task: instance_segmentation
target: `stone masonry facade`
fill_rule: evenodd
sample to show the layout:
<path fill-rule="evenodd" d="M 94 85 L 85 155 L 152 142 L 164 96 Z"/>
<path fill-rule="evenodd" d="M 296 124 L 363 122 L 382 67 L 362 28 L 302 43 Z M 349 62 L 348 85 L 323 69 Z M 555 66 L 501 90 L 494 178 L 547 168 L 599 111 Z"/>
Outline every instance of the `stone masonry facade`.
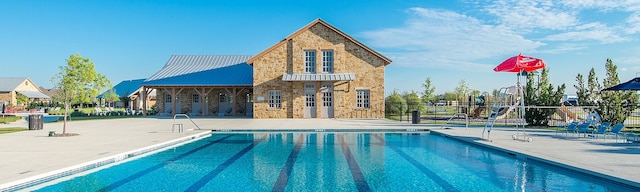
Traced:
<path fill-rule="evenodd" d="M 317 22 L 305 28 L 279 43 L 268 50 L 252 59 L 254 79 L 253 98 L 254 118 L 304 118 L 304 111 L 305 103 L 304 84 L 315 84 L 316 92 L 316 118 L 322 118 L 321 114 L 322 98 L 321 90 L 322 84 L 328 83 L 333 85 L 334 89 L 333 118 L 384 118 L 384 66 L 389 63 L 362 46 L 355 43 L 350 39 L 330 28 L 321 22 Z M 282 81 L 283 74 L 305 74 L 305 50 L 315 50 L 318 54 L 325 50 L 333 50 L 334 68 L 332 72 L 336 74 L 347 73 L 354 73 L 356 78 L 352 81 L 324 81 L 320 82 L 306 81 Z M 282 108 L 269 108 L 268 101 L 268 94 L 270 90 L 281 90 L 281 98 Z M 356 90 L 368 90 L 370 108 L 357 108 L 356 103 Z M 316 73 L 322 73 L 322 53 L 316 55 Z"/>

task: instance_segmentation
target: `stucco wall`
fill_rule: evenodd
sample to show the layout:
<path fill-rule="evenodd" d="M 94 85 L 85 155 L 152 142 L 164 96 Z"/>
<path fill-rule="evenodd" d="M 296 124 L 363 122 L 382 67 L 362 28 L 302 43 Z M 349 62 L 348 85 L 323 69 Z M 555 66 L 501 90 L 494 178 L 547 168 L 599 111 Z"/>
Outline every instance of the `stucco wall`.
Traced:
<path fill-rule="evenodd" d="M 253 64 L 254 76 L 254 118 L 302 118 L 304 105 L 304 83 L 316 83 L 316 95 L 317 117 L 320 117 L 321 95 L 319 91 L 321 83 L 334 83 L 334 118 L 384 118 L 384 61 L 367 50 L 355 44 L 343 36 L 321 24 L 316 24 L 288 41 L 278 44 L 269 52 L 254 60 Z M 322 50 L 334 50 L 334 73 L 355 73 L 356 81 L 319 82 L 285 82 L 281 80 L 284 73 L 293 74 L 304 74 L 304 50 L 316 50 L 316 73 L 322 73 Z M 370 109 L 356 109 L 356 89 L 370 89 Z M 267 103 L 269 90 L 282 90 L 282 109 L 269 109 Z M 265 98 L 261 102 L 259 98 Z"/>

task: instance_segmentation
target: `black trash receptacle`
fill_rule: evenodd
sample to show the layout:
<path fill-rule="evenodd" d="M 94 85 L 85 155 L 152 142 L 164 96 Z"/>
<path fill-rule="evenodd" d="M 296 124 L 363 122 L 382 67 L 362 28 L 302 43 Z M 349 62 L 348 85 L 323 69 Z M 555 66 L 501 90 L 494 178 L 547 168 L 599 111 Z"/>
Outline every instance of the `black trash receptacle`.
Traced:
<path fill-rule="evenodd" d="M 420 122 L 420 112 L 418 110 L 414 110 L 413 112 L 412 110 L 412 124 L 419 124 Z"/>
<path fill-rule="evenodd" d="M 34 114 L 36 115 L 30 115 L 28 116 L 29 130 L 42 130 L 43 128 L 43 115 L 39 114 Z"/>

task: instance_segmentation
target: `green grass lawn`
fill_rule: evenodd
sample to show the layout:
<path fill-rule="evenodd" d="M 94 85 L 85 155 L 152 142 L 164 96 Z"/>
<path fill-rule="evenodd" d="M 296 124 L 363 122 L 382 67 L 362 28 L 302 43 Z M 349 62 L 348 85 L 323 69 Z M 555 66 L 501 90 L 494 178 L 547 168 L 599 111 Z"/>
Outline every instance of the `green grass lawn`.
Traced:
<path fill-rule="evenodd" d="M 15 127 L 11 128 L 0 128 L 0 134 L 4 134 L 16 132 L 28 130 L 27 128 L 20 128 Z"/>
<path fill-rule="evenodd" d="M 3 119 L 0 115 L 0 123 L 7 123 L 14 122 L 20 119 L 21 119 L 21 117 L 11 116 L 5 116 Z"/>

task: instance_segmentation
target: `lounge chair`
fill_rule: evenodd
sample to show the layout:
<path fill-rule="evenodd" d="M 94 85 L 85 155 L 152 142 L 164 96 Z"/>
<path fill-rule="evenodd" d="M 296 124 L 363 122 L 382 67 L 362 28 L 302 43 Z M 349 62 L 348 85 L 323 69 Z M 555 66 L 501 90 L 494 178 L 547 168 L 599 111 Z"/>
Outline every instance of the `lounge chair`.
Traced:
<path fill-rule="evenodd" d="M 589 133 L 593 132 L 590 128 L 592 124 L 589 122 L 584 122 L 580 124 L 577 127 L 576 133 L 581 134 L 579 133 L 584 133 L 585 138 L 587 135 L 587 133 Z"/>
<path fill-rule="evenodd" d="M 573 121 L 573 122 L 565 124 L 559 124 L 556 129 L 556 136 L 560 131 L 564 131 L 566 132 L 569 126 L 574 126 L 574 127 L 579 123 L 575 121 Z"/>
<path fill-rule="evenodd" d="M 619 135 L 621 135 L 625 136 L 627 134 L 623 132 L 622 131 L 624 127 L 624 124 L 622 123 L 618 123 L 614 125 L 613 126 L 610 132 L 608 132 L 605 134 L 605 138 L 608 135 L 615 135 L 616 139 L 616 144 L 618 141 Z"/>
<path fill-rule="evenodd" d="M 565 135 L 566 137 L 569 132 L 573 132 L 575 135 L 577 128 L 577 127 L 579 124 L 579 123 L 575 121 L 571 123 L 566 127 L 565 131 Z"/>
<path fill-rule="evenodd" d="M 606 141 L 606 136 L 607 130 L 611 125 L 611 123 L 609 122 L 602 122 L 597 128 L 596 130 L 595 130 L 591 133 L 596 140 L 598 136 L 599 135 L 603 135 L 604 141 Z"/>

